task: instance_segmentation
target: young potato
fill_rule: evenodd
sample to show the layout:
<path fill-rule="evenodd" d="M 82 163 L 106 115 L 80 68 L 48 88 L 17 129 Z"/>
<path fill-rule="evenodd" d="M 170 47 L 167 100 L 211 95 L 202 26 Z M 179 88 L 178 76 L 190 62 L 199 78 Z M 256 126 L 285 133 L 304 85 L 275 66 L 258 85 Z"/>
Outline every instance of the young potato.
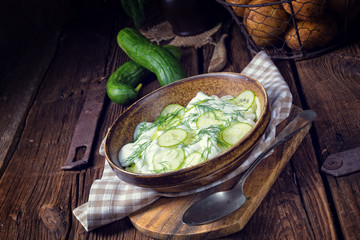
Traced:
<path fill-rule="evenodd" d="M 273 5 L 257 7 L 252 7 L 246 8 L 244 15 L 244 24 L 249 34 L 253 36 L 265 38 L 274 38 L 284 33 L 284 32 L 288 26 L 289 17 L 280 4 Z M 253 0 L 249 2 L 249 5 L 259 4 L 270 3 L 276 2 L 276 0 Z"/>
<path fill-rule="evenodd" d="M 291 2 L 292 7 L 296 18 L 300 20 L 306 20 L 310 18 L 316 18 L 322 16 L 324 12 L 326 0 L 296 0 Z M 292 15 L 292 12 L 289 3 L 283 3 L 283 6 L 286 12 Z"/>
<path fill-rule="evenodd" d="M 318 20 L 298 21 L 297 24 L 300 40 L 299 42 L 294 26 L 288 30 L 284 37 L 286 44 L 292 49 L 297 50 L 301 50 L 300 42 L 302 45 L 302 49 L 308 50 L 313 49 L 319 47 L 323 47 L 327 45 L 336 35 L 338 30 L 336 23 L 332 21 L 329 18 L 324 20 Z"/>
<path fill-rule="evenodd" d="M 244 12 L 246 8 L 247 7 L 242 7 L 230 6 L 232 7 L 234 11 L 237 16 L 242 17 L 244 16 Z M 249 0 L 226 0 L 227 3 L 237 4 L 241 4 L 246 5 L 251 1 Z"/>

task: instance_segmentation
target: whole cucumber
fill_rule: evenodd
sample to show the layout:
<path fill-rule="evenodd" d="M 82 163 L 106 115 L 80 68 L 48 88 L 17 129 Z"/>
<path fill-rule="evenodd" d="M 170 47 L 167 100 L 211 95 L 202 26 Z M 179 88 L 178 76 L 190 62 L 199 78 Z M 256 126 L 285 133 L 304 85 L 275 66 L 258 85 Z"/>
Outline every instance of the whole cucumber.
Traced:
<path fill-rule="evenodd" d="M 118 104 L 126 104 L 132 102 L 138 98 L 138 92 L 141 87 L 141 81 L 148 77 L 153 73 L 148 70 L 135 62 L 131 60 L 126 62 L 114 71 L 109 78 L 107 82 L 107 94 L 110 100 Z M 168 51 L 178 59 L 182 58 L 181 57 L 181 49 L 175 46 L 169 45 L 161 46 Z"/>
<path fill-rule="evenodd" d="M 120 30 L 117 36 L 117 41 L 119 45 L 128 56 L 135 62 L 144 67 L 150 71 L 156 74 L 158 80 L 162 86 L 166 85 L 173 82 L 186 77 L 186 73 L 178 60 L 171 54 L 163 48 L 153 43 L 145 37 L 138 31 L 132 28 L 125 28 Z"/>
<path fill-rule="evenodd" d="M 111 85 L 107 84 L 107 93 L 110 99 L 114 102 L 120 104 L 126 104 L 131 102 L 137 99 L 138 97 L 138 92 L 143 84 L 140 83 L 137 88 L 134 89 L 134 88 L 126 84 L 122 83 L 118 83 L 115 85 L 109 86 Z"/>

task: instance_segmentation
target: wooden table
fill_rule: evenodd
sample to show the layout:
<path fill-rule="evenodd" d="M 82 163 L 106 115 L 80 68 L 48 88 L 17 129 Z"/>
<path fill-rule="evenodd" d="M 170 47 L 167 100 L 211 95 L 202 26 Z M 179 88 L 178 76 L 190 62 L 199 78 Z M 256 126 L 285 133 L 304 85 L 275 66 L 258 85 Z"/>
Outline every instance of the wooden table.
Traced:
<path fill-rule="evenodd" d="M 112 123 L 128 106 L 113 104 L 106 97 L 103 111 L 96 131 L 95 144 L 88 167 L 74 171 L 64 171 L 60 169 L 65 161 L 77 120 L 88 92 L 89 82 L 95 79 L 104 79 L 129 58 L 117 47 L 116 36 L 118 30 L 132 23 L 124 15 L 113 9 L 71 21 L 62 28 L 36 35 L 28 41 L 28 46 L 15 66 L 7 75 L 2 76 L 0 92 L 0 168 L 0 239 L 151 239 L 134 228 L 128 218 L 123 219 L 87 233 L 72 213 L 73 209 L 87 201 L 91 184 L 101 176 L 105 160 L 96 152 L 106 131 Z M 318 115 L 312 128 L 257 210 L 243 230 L 223 239 L 360 239 L 360 172 L 340 177 L 329 176 L 320 170 L 322 163 L 329 155 L 360 147 L 360 41 L 354 41 L 346 46 L 321 56 L 303 61 L 279 60 L 275 62 L 292 91 L 295 104 L 305 109 L 313 109 Z M 250 61 L 253 56 L 248 49 L 238 27 L 233 25 L 228 44 L 229 61 L 223 71 L 240 72 Z M 184 48 L 181 62 L 189 76 L 206 72 L 214 45 L 206 45 L 200 49 Z M 141 90 L 142 96 L 159 87 L 158 82 L 154 79 Z"/>

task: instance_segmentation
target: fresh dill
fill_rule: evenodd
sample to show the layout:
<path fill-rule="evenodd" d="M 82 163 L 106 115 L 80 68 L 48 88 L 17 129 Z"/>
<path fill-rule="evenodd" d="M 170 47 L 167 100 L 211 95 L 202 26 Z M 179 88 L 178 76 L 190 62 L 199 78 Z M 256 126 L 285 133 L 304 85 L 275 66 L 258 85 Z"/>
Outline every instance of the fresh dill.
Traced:
<path fill-rule="evenodd" d="M 138 126 L 137 132 L 135 137 L 134 142 L 138 141 L 138 140 L 142 135 L 144 133 L 155 127 L 154 124 L 153 124 L 146 122 L 141 122 Z"/>
<path fill-rule="evenodd" d="M 133 163 L 137 158 L 141 158 L 141 157 L 143 153 L 151 143 L 152 142 L 148 141 L 140 144 L 136 144 L 136 146 L 134 150 L 131 155 L 127 158 L 126 157 L 125 162 L 129 162 L 129 165 Z"/>

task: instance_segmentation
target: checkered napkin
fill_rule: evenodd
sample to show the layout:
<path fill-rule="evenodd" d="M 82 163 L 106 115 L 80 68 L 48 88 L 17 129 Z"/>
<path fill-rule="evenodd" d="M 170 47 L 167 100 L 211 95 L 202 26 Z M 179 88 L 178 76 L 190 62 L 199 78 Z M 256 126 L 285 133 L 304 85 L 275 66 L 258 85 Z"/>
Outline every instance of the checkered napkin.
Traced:
<path fill-rule="evenodd" d="M 140 209 L 152 203 L 162 196 L 169 197 L 177 197 L 197 193 L 218 185 L 238 175 L 247 169 L 249 166 L 274 138 L 276 133 L 276 126 L 289 116 L 292 104 L 292 96 L 286 83 L 278 70 L 268 55 L 264 51 L 260 51 L 253 59 L 245 69 L 240 73 L 258 81 L 262 84 L 268 93 L 271 110 L 271 119 L 267 130 L 259 143 L 245 162 L 237 169 L 225 177 L 213 183 L 194 190 L 178 193 L 161 193 L 150 189 L 138 187 L 127 183 L 119 179 L 114 173 L 106 161 L 102 178 L 95 181 L 91 187 L 88 202 L 87 202 L 73 210 L 74 214 L 88 232 L 89 231 L 123 218 Z M 103 147 L 100 147 L 100 154 L 104 155 Z"/>

